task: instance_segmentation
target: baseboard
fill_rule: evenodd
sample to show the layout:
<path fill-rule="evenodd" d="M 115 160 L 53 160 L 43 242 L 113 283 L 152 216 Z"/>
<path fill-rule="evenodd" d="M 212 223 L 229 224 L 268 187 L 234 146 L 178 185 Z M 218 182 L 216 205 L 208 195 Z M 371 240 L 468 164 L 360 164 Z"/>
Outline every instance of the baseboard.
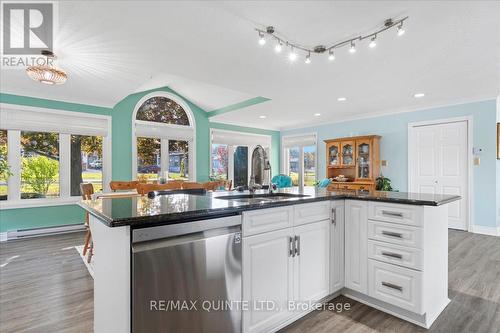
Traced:
<path fill-rule="evenodd" d="M 500 227 L 491 227 L 487 226 L 473 225 L 472 228 L 472 232 L 474 233 L 486 235 L 495 236 L 500 236 Z"/>
<path fill-rule="evenodd" d="M 13 230 L 1 233 L 0 234 L 0 242 L 33 237 L 45 236 L 64 233 L 77 232 L 85 230 L 85 227 L 83 223 L 79 224 L 73 224 L 57 226 L 49 227 L 36 228 Z"/>

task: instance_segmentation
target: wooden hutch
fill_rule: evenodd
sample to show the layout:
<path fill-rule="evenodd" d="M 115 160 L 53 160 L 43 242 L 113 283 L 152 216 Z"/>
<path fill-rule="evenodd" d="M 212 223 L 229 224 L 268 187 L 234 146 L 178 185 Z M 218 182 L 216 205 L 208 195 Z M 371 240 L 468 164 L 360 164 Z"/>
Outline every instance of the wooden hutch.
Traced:
<path fill-rule="evenodd" d="M 369 136 L 363 136 L 342 138 L 325 140 L 326 146 L 326 177 L 330 178 L 333 182 L 327 188 L 333 190 L 339 189 L 356 190 L 365 190 L 370 191 L 375 190 L 375 183 L 380 171 L 380 153 L 379 149 L 381 136 L 371 135 Z M 342 174 L 350 179 L 345 182 L 339 182 L 332 179 Z"/>

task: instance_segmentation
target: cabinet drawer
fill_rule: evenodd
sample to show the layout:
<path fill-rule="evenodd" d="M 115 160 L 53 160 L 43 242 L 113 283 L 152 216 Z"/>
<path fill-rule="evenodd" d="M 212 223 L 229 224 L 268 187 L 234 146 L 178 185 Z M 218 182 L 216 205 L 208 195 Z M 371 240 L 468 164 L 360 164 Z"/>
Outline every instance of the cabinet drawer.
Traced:
<path fill-rule="evenodd" d="M 422 207 L 418 206 L 407 205 L 386 203 L 370 202 L 368 210 L 368 218 L 371 219 L 380 221 L 397 223 L 409 225 L 422 226 Z"/>
<path fill-rule="evenodd" d="M 292 227 L 293 219 L 293 206 L 289 206 L 287 207 L 282 207 L 249 211 L 242 212 L 243 219 L 242 222 L 242 232 L 244 237 L 261 233 Z"/>
<path fill-rule="evenodd" d="M 368 289 L 369 296 L 373 297 L 391 304 L 422 315 L 422 273 L 417 271 L 388 264 L 369 259 L 368 262 L 368 278 L 369 282 Z"/>
<path fill-rule="evenodd" d="M 422 268 L 422 251 L 419 249 L 406 247 L 388 243 L 370 240 L 368 240 L 368 257 L 373 259 L 403 266 L 414 269 L 421 270 Z"/>
<path fill-rule="evenodd" d="M 309 223 L 316 222 L 332 218 L 331 217 L 331 205 L 330 201 L 322 201 L 318 202 L 306 204 L 302 204 L 294 206 L 294 225 L 301 225 Z"/>
<path fill-rule="evenodd" d="M 368 223 L 368 238 L 371 239 L 390 243 L 399 245 L 422 248 L 422 229 L 417 227 L 401 225 L 369 220 Z"/>

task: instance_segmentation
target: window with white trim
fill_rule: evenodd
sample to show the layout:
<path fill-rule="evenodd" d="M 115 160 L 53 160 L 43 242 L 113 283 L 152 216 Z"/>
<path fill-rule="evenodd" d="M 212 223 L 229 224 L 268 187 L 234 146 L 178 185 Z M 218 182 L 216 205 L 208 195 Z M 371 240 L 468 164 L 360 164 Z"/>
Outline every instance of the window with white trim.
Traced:
<path fill-rule="evenodd" d="M 95 192 L 102 192 L 111 179 L 111 117 L 105 116 L 66 111 L 2 104 L 0 115 L 0 198 L 1 208 L 10 208 L 57 205 L 77 202 L 81 198 L 80 184 L 84 182 L 93 183 Z"/>
<path fill-rule="evenodd" d="M 317 171 L 316 138 L 316 134 L 305 134 L 307 135 L 291 136 L 282 136 L 282 172 L 291 177 L 293 186 L 297 186 L 301 187 L 306 186 L 314 186 L 317 180 Z"/>
<path fill-rule="evenodd" d="M 247 186 L 251 176 L 251 155 L 255 147 L 259 145 L 263 147 L 269 157 L 271 152 L 271 137 L 267 135 L 263 135 L 230 131 L 213 129 L 211 131 L 211 152 L 210 177 L 213 179 L 225 179 L 233 181 L 233 187 L 240 186 Z M 269 183 L 266 178 L 264 183 Z M 268 177 L 266 173 L 265 177 Z"/>
<path fill-rule="evenodd" d="M 171 94 L 159 92 L 145 96 L 137 105 L 134 114 L 135 133 L 134 138 L 134 162 L 133 169 L 135 178 L 148 181 L 158 181 L 160 177 L 169 180 L 179 179 L 184 180 L 195 180 L 194 169 L 195 129 L 194 118 L 191 111 L 187 105 Z"/>

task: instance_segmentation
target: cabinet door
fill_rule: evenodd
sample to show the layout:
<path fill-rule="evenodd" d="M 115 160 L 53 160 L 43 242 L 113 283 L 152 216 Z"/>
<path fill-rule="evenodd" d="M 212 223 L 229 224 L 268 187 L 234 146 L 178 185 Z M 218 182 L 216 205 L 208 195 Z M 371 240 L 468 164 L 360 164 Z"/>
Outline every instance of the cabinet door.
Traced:
<path fill-rule="evenodd" d="M 243 300 L 249 302 L 248 310 L 243 311 L 243 332 L 263 332 L 270 331 L 288 318 L 294 313 L 286 310 L 287 302 L 293 298 L 293 263 L 294 259 L 291 255 L 292 228 L 280 230 L 243 238 L 242 269 Z M 262 301 L 277 301 L 283 310 L 269 309 L 262 308 Z"/>
<path fill-rule="evenodd" d="M 294 264 L 296 287 L 294 299 L 300 302 L 316 301 L 328 295 L 329 289 L 330 235 L 329 237 L 330 219 L 296 227 L 294 227 L 294 231 L 296 242 L 297 253 Z"/>
<path fill-rule="evenodd" d="M 357 158 L 356 169 L 356 179 L 371 179 L 373 174 L 372 167 L 372 141 L 368 139 L 363 140 L 356 140 L 356 154 Z"/>
<path fill-rule="evenodd" d="M 367 202 L 351 200 L 346 200 L 345 209 L 345 286 L 349 288 L 365 294 L 367 293 L 367 210 Z"/>
<path fill-rule="evenodd" d="M 345 141 L 341 143 L 341 162 L 342 166 L 347 167 L 354 167 L 355 165 L 355 142 L 353 141 Z"/>
<path fill-rule="evenodd" d="M 332 222 L 330 226 L 330 293 L 336 292 L 344 287 L 344 236 L 344 201 L 332 201 Z"/>
<path fill-rule="evenodd" d="M 327 161 L 330 166 L 340 166 L 341 162 L 340 161 L 341 148 L 340 147 L 340 142 L 333 142 L 328 144 L 327 149 L 327 153 L 328 159 Z"/>

